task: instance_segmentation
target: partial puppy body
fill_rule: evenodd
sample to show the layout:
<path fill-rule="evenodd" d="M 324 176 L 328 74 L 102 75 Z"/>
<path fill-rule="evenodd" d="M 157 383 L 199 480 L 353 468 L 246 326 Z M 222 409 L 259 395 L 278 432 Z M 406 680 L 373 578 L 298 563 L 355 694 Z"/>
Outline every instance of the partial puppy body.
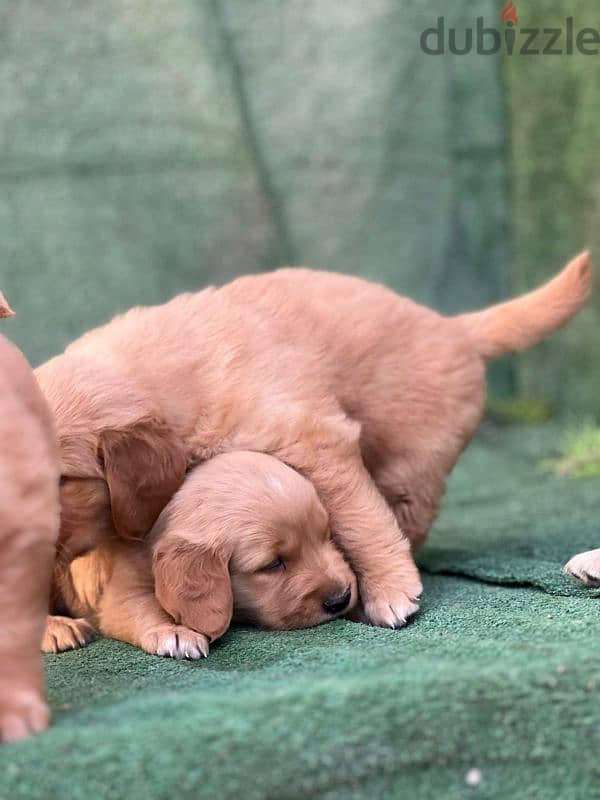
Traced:
<path fill-rule="evenodd" d="M 55 595 L 60 597 L 63 610 L 79 616 L 74 619 L 60 616 L 52 617 L 57 642 L 45 641 L 43 646 L 54 651 L 77 648 L 86 644 L 96 632 L 136 646 L 151 654 L 179 658 L 196 659 L 208 655 L 208 641 L 204 635 L 175 623 L 159 604 L 155 596 L 152 572 L 152 554 L 148 543 L 124 542 L 116 537 L 104 542 L 95 550 L 74 560 L 69 567 L 56 569 L 54 585 Z"/>
<path fill-rule="evenodd" d="M 94 638 L 95 631 L 91 624 L 84 618 L 73 618 L 61 615 L 48 615 L 42 640 L 41 648 L 42 652 L 55 654 L 68 650 L 77 649 L 84 646 Z"/>
<path fill-rule="evenodd" d="M 353 609 L 357 601 L 356 578 L 331 540 L 327 515 L 310 482 L 271 456 L 249 452 L 233 452 L 221 455 L 191 470 L 183 485 L 163 511 L 146 542 L 127 542 L 112 536 L 95 550 L 73 561 L 67 569 L 57 573 L 55 596 L 69 612 L 88 619 L 92 626 L 105 635 L 131 643 L 152 654 L 193 659 L 208 655 L 209 643 L 219 638 L 228 628 L 233 617 L 265 627 L 283 629 L 319 625 Z"/>
<path fill-rule="evenodd" d="M 58 470 L 58 449 L 49 412 L 30 368 L 22 354 L 4 338 L 0 337 L 0 703 L 0 741 L 13 741 L 48 727 L 49 713 L 45 700 L 42 665 L 39 651 L 48 607 L 51 572 L 59 526 Z M 0 317 L 12 314 L 0 293 Z"/>
<path fill-rule="evenodd" d="M 565 572 L 578 580 L 585 585 L 591 588 L 595 588 L 600 587 L 600 549 L 593 550 L 581 553 L 573 557 L 565 566 Z"/>
<path fill-rule="evenodd" d="M 86 518 L 84 526 L 62 526 L 61 539 L 70 558 L 88 549 L 110 532 L 130 540 L 143 538 L 191 465 L 226 451 L 245 449 L 271 454 L 307 477 L 315 487 L 330 519 L 334 538 L 359 579 L 366 618 L 375 625 L 398 627 L 415 611 L 422 584 L 411 554 L 423 541 L 438 512 L 448 474 L 479 424 L 484 404 L 486 359 L 532 346 L 574 316 L 589 295 L 591 274 L 588 254 L 583 253 L 547 285 L 523 297 L 480 312 L 447 319 L 380 286 L 356 278 L 298 269 L 241 278 L 220 289 L 183 295 L 162 306 L 135 309 L 83 337 L 38 370 L 38 378 L 55 414 L 60 435 L 65 520 Z M 82 494 L 94 497 L 92 503 L 82 504 Z"/>

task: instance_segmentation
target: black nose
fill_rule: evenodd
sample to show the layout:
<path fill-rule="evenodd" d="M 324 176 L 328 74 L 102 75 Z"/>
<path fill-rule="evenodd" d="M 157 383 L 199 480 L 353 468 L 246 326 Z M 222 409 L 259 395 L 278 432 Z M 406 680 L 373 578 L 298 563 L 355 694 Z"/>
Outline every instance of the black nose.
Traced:
<path fill-rule="evenodd" d="M 351 599 L 351 588 L 347 587 L 343 593 L 332 596 L 323 602 L 323 607 L 328 614 L 338 614 L 346 609 Z"/>

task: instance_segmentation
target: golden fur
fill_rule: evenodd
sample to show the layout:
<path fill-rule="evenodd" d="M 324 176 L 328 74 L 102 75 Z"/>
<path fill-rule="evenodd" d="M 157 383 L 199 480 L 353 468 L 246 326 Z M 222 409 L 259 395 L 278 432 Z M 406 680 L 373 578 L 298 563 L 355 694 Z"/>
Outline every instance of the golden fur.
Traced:
<path fill-rule="evenodd" d="M 485 359 L 531 346 L 574 316 L 589 295 L 591 276 L 589 255 L 583 252 L 547 285 L 521 298 L 476 313 L 447 318 L 360 278 L 294 268 L 239 279 L 220 289 L 182 295 L 161 306 L 134 309 L 80 338 L 36 373 L 56 417 L 61 448 L 64 518 L 76 518 L 86 512 L 66 494 L 70 481 L 87 481 L 97 501 L 84 537 L 67 536 L 67 557 L 86 551 L 110 529 L 125 539 L 143 538 L 165 502 L 182 483 L 186 467 L 226 451 L 246 449 L 271 454 L 310 479 L 329 515 L 334 539 L 357 576 L 366 618 L 375 625 L 399 627 L 415 612 L 422 585 L 411 552 L 421 544 L 439 509 L 447 476 L 478 425 L 485 401 Z"/>
<path fill-rule="evenodd" d="M 146 542 L 129 542 L 117 537 L 108 537 L 93 551 L 57 570 L 56 584 L 64 607 L 81 619 L 85 617 L 100 633 L 129 642 L 153 654 L 197 658 L 208 653 L 209 642 L 219 638 L 227 629 L 234 612 L 237 619 L 272 628 L 290 628 L 316 625 L 352 610 L 357 600 L 356 579 L 330 537 L 328 517 L 311 483 L 271 456 L 249 452 L 233 452 L 219 455 L 193 469 L 178 492 L 162 512 Z"/>
<path fill-rule="evenodd" d="M 28 364 L 20 352 L 4 338 L 0 337 L 0 671 L 0 741 L 12 741 L 46 728 L 50 716 L 44 697 L 43 671 L 39 651 L 48 604 L 51 572 L 59 526 L 58 483 L 58 453 L 50 414 Z M 13 314 L 0 292 L 0 317 Z"/>

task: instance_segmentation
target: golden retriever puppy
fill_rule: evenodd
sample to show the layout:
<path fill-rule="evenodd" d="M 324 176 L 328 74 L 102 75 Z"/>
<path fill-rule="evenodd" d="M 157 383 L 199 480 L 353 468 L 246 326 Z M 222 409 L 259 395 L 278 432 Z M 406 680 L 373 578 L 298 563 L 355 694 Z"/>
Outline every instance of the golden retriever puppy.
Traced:
<path fill-rule="evenodd" d="M 422 583 L 411 552 L 422 543 L 439 509 L 447 476 L 478 425 L 484 408 L 486 360 L 532 346 L 574 317 L 590 292 L 591 270 L 588 253 L 582 253 L 548 284 L 522 297 L 475 313 L 447 318 L 360 278 L 293 268 L 239 279 L 221 288 L 180 296 L 161 306 L 134 309 L 75 341 L 64 353 L 38 369 L 37 376 L 56 417 L 61 451 L 64 520 L 87 518 L 83 535 L 64 526 L 65 550 L 72 558 L 113 530 L 126 540 L 143 538 L 183 480 L 187 467 L 222 452 L 245 449 L 271 454 L 301 473 L 313 484 L 330 518 L 334 539 L 357 576 L 366 618 L 374 625 L 400 627 L 416 611 Z M 94 498 L 85 509 L 82 496 Z"/>
<path fill-rule="evenodd" d="M 593 550 L 581 553 L 573 557 L 565 566 L 565 572 L 591 588 L 600 587 L 600 549 Z"/>
<path fill-rule="evenodd" d="M 208 653 L 209 643 L 223 635 L 235 613 L 235 618 L 269 628 L 286 629 L 319 625 L 353 609 L 357 600 L 356 578 L 331 539 L 328 517 L 311 483 L 273 457 L 254 452 L 229 452 L 195 467 L 158 519 L 146 542 L 130 542 L 108 537 L 96 550 L 73 561 L 56 579 L 56 596 L 60 595 L 63 608 L 88 619 L 95 628 L 106 635 L 139 646 L 147 652 L 179 658 L 198 658 Z"/>
<path fill-rule="evenodd" d="M 39 650 L 48 606 L 51 573 L 59 527 L 58 468 L 58 450 L 50 415 L 30 367 L 20 352 L 4 338 L 0 337 L 0 530 L 0 741 L 12 741 L 47 728 L 49 713 L 45 700 L 43 673 Z M 0 292 L 0 317 L 9 316 L 12 312 Z"/>

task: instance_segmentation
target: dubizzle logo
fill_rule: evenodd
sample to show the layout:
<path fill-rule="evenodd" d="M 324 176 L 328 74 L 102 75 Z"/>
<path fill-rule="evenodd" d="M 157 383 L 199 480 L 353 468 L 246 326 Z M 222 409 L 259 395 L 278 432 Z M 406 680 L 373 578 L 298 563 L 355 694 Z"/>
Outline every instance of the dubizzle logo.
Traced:
<path fill-rule="evenodd" d="M 511 23 L 515 25 L 518 25 L 517 9 L 514 3 L 510 0 L 506 7 L 502 10 L 501 17 L 501 21 L 505 23 Z"/>
<path fill-rule="evenodd" d="M 454 55 L 467 55 L 473 53 L 480 55 L 493 55 L 502 50 L 509 56 L 516 54 L 526 56 L 549 55 L 570 55 L 579 54 L 589 56 L 599 55 L 600 30 L 590 27 L 576 29 L 573 17 L 566 17 L 564 27 L 519 27 L 519 17 L 517 7 L 514 0 L 509 0 L 499 15 L 504 28 L 487 27 L 483 16 L 476 18 L 474 27 L 468 27 L 460 31 L 453 27 L 446 27 L 446 18 L 442 16 L 437 18 L 437 25 L 422 31 L 420 38 L 420 48 L 426 55 L 444 55 L 447 50 Z"/>

